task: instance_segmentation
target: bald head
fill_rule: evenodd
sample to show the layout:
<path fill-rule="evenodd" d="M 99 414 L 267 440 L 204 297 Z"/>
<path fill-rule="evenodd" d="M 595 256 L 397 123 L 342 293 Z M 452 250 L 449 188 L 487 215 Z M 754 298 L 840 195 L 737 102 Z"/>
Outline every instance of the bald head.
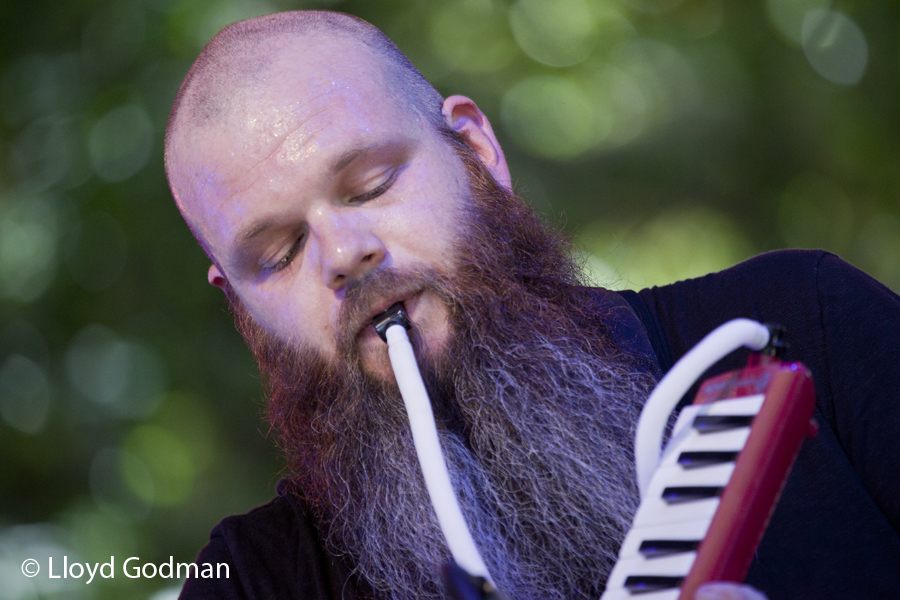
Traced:
<path fill-rule="evenodd" d="M 199 137 L 224 123 L 252 103 L 265 102 L 267 90 L 274 85 L 273 68 L 282 60 L 296 61 L 290 67 L 302 72 L 304 55 L 293 51 L 303 45 L 308 52 L 314 52 L 319 40 L 337 40 L 347 47 L 347 54 L 362 49 L 373 55 L 379 72 L 376 76 L 385 88 L 385 95 L 438 129 L 444 124 L 441 109 L 443 98 L 387 36 L 374 26 L 354 16 L 328 11 L 295 11 L 274 14 L 235 23 L 222 30 L 208 43 L 189 71 L 174 101 L 166 133 L 166 169 L 170 184 L 178 200 L 181 177 L 177 175 L 174 157 L 185 148 L 184 139 Z"/>
<path fill-rule="evenodd" d="M 336 36 L 366 46 L 380 58 L 392 97 L 405 101 L 408 108 L 415 110 L 436 125 L 441 122 L 441 96 L 387 36 L 374 26 L 361 19 L 347 14 L 325 11 L 294 11 L 269 15 L 232 24 L 221 31 L 208 43 L 188 73 L 175 99 L 167 132 L 167 141 L 179 128 L 187 126 L 201 126 L 219 117 L 247 93 L 267 83 L 267 75 L 277 55 L 293 43 L 314 36 Z"/>

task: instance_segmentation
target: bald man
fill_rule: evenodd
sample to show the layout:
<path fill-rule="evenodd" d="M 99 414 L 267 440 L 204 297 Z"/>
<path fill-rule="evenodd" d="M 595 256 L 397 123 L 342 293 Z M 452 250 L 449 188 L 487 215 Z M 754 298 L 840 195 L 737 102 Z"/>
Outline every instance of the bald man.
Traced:
<path fill-rule="evenodd" d="M 900 300 L 881 285 L 824 252 L 768 254 L 720 274 L 638 293 L 584 288 L 562 235 L 544 225 L 512 192 L 504 155 L 487 119 L 469 98 L 443 98 L 380 31 L 355 17 L 327 12 L 295 12 L 235 23 L 218 34 L 196 60 L 176 98 L 166 136 L 166 169 L 176 204 L 211 261 L 208 281 L 224 290 L 266 382 L 270 418 L 292 471 L 271 503 L 218 524 L 196 562 L 229 565 L 229 578 L 204 577 L 199 570 L 185 585 L 182 598 L 442 598 L 439 567 L 449 558 L 417 465 L 406 418 L 384 346 L 371 325 L 373 316 L 402 301 L 413 324 L 412 339 L 436 413 L 441 441 L 463 511 L 498 586 L 511 600 L 599 598 L 637 504 L 630 447 L 637 414 L 651 387 L 679 356 L 716 325 L 737 316 L 782 322 L 792 334 L 791 358 L 811 367 L 819 390 L 818 417 L 824 433 L 805 446 L 747 579 L 772 597 L 845 597 L 848 590 L 883 598 L 900 589 L 900 477 L 886 483 L 895 462 L 868 453 L 873 444 L 893 442 L 887 423 L 900 428 L 895 368 L 876 377 L 848 372 L 846 364 L 894 355 L 886 331 L 900 332 Z M 760 598 L 750 587 L 727 584 L 702 589 L 697 598 Z M 717 364 L 716 372 L 738 367 L 747 357 L 739 354 Z"/>

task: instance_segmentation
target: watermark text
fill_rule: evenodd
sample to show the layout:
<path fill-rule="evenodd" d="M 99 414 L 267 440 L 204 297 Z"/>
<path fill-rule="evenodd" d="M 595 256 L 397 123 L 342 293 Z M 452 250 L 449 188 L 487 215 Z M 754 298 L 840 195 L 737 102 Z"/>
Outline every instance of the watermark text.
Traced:
<path fill-rule="evenodd" d="M 230 566 L 226 563 L 176 563 L 171 555 L 168 561 L 163 563 L 141 562 L 140 557 L 130 557 L 122 562 L 119 572 L 128 579 L 148 578 L 178 579 L 190 577 L 197 579 L 230 579 Z M 48 556 L 47 563 L 47 576 L 51 579 L 84 579 L 84 584 L 90 584 L 98 576 L 105 579 L 112 579 L 116 577 L 116 559 L 112 555 L 106 563 L 69 562 L 68 556 L 63 556 L 61 562 Z M 29 558 L 22 562 L 21 571 L 27 577 L 35 577 L 41 571 L 41 564 L 37 559 Z"/>

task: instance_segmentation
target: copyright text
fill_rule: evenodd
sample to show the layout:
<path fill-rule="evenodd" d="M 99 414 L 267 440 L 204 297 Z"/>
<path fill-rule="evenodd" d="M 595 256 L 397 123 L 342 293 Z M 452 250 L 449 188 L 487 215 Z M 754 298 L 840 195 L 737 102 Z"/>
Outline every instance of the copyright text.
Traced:
<path fill-rule="evenodd" d="M 229 563 L 174 563 L 174 557 L 170 556 L 168 561 L 158 564 L 147 562 L 141 563 L 140 557 L 130 557 L 122 562 L 120 572 L 124 577 L 132 579 L 147 578 L 180 579 L 184 577 L 211 579 L 230 579 Z M 112 579 L 116 576 L 116 559 L 112 555 L 107 563 L 69 562 L 68 556 L 64 556 L 62 561 L 54 563 L 53 557 L 47 558 L 47 576 L 51 579 L 85 579 L 84 584 L 89 584 L 97 577 Z M 21 572 L 27 577 L 35 577 L 41 571 L 41 564 L 32 557 L 22 563 Z"/>

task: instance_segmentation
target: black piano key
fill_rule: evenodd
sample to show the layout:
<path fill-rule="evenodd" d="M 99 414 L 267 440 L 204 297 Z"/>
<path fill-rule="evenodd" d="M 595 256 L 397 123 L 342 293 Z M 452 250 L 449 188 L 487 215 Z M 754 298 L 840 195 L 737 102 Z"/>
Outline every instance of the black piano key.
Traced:
<path fill-rule="evenodd" d="M 705 499 L 717 497 L 721 495 L 723 487 L 713 486 L 674 486 L 665 488 L 662 495 L 663 500 L 669 504 L 673 504 Z"/>
<path fill-rule="evenodd" d="M 702 540 L 645 540 L 640 544 L 639 552 L 647 558 L 652 558 L 674 554 L 695 551 L 699 546 Z"/>
<path fill-rule="evenodd" d="M 705 433 L 714 432 L 743 427 L 747 427 L 751 425 L 754 418 L 754 415 L 703 415 L 695 417 L 693 427 L 701 433 Z"/>
<path fill-rule="evenodd" d="M 635 575 L 627 577 L 624 584 L 625 589 L 634 594 L 653 592 L 680 587 L 684 579 L 684 576 Z"/>
<path fill-rule="evenodd" d="M 679 465 L 685 468 L 694 468 L 726 463 L 735 461 L 739 453 L 738 451 L 685 451 L 680 454 L 677 461 Z"/>

